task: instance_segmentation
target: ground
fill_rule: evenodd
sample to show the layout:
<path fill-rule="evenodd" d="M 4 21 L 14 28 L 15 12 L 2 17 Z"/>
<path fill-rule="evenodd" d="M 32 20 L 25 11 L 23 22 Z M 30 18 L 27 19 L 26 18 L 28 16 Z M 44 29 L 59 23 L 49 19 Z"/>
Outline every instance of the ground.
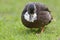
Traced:
<path fill-rule="evenodd" d="M 60 0 L 0 0 L 0 40 L 60 40 Z M 44 32 L 39 34 L 40 35 L 36 35 L 34 31 L 30 31 L 29 28 L 27 28 L 22 24 L 21 19 L 21 14 L 24 7 L 28 2 L 39 2 L 44 4 L 48 6 L 48 7 L 51 11 L 52 16 L 53 14 L 53 19 L 51 23 L 48 25 L 44 27 L 46 27 Z"/>

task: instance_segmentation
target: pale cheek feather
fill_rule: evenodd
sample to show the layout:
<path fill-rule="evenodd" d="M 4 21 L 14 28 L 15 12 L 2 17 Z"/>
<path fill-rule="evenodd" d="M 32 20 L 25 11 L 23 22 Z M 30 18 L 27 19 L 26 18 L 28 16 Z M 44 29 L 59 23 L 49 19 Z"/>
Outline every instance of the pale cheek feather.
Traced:
<path fill-rule="evenodd" d="M 29 21 L 30 22 L 35 22 L 33 21 L 37 20 L 37 16 L 35 12 L 32 16 L 32 19 L 30 21 L 30 16 L 27 11 L 24 15 L 25 20 Z"/>
<path fill-rule="evenodd" d="M 24 19 L 28 21 L 29 21 L 29 15 L 27 11 L 24 15 Z"/>

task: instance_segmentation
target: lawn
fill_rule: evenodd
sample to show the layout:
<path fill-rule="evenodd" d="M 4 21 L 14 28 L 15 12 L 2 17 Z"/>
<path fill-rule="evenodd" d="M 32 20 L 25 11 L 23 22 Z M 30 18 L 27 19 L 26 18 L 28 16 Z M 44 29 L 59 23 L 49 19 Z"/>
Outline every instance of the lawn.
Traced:
<path fill-rule="evenodd" d="M 31 1 L 27 0 L 0 0 L 0 40 L 60 40 L 60 0 L 29 0 Z M 31 32 L 29 29 L 30 28 L 27 28 L 22 24 L 21 19 L 21 14 L 24 7 L 28 2 L 40 2 L 48 6 L 51 11 L 51 13 L 53 16 L 53 21 L 48 25 L 44 27 L 46 27 L 44 32 L 39 34 L 40 35 L 36 35 L 34 31 Z"/>

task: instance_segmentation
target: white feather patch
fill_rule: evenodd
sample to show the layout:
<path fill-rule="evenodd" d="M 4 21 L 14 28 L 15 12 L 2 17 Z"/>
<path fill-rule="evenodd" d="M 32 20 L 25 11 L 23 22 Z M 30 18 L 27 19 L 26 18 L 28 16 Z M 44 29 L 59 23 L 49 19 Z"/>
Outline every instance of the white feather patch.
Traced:
<path fill-rule="evenodd" d="M 24 15 L 25 20 L 29 21 L 30 22 L 35 22 L 33 21 L 37 20 L 37 14 L 36 13 L 32 14 L 31 15 L 32 19 L 30 21 L 30 16 L 27 11 Z"/>

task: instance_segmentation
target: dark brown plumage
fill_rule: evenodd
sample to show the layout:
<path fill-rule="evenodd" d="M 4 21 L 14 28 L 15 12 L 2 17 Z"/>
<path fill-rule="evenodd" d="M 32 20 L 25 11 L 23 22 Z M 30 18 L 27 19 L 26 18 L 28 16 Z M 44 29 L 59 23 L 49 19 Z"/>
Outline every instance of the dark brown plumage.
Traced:
<path fill-rule="evenodd" d="M 41 32 L 44 31 L 44 26 L 50 23 L 52 19 L 52 16 L 51 16 L 50 10 L 48 9 L 48 7 L 45 6 L 44 4 L 41 4 L 41 3 L 30 3 L 26 5 L 23 11 L 21 16 L 21 19 L 24 26 L 28 27 L 28 28 L 39 28 L 39 30 L 41 30 Z M 36 6 L 36 11 L 35 11 L 37 15 L 37 19 L 36 20 L 34 20 L 34 22 L 30 22 L 26 20 L 24 17 L 24 14 L 28 11 L 29 14 L 30 15 L 30 12 L 32 14 L 32 12 L 35 12 L 32 10 L 32 7 L 34 9 L 34 5 Z M 29 10 L 31 9 L 32 11 Z M 29 8 L 31 8 L 29 9 Z"/>

